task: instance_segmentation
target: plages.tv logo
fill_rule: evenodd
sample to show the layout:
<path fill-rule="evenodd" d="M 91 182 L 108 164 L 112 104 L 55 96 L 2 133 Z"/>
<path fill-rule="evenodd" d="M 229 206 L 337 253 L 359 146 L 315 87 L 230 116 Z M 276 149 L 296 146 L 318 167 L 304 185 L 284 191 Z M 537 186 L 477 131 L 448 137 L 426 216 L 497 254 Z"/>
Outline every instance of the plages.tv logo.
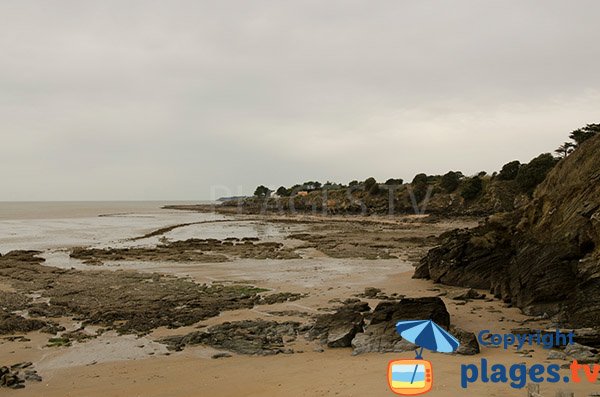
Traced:
<path fill-rule="evenodd" d="M 449 353 L 455 351 L 459 346 L 459 340 L 431 320 L 410 320 L 408 321 L 401 321 L 396 324 L 396 329 L 402 338 L 421 347 L 420 351 L 415 351 L 416 355 L 415 359 L 405 359 L 393 360 L 389 362 L 387 374 L 388 384 L 391 390 L 398 395 L 417 395 L 426 393 L 430 391 L 433 385 L 433 368 L 431 362 L 423 359 L 422 355 L 424 347 L 431 351 Z"/>

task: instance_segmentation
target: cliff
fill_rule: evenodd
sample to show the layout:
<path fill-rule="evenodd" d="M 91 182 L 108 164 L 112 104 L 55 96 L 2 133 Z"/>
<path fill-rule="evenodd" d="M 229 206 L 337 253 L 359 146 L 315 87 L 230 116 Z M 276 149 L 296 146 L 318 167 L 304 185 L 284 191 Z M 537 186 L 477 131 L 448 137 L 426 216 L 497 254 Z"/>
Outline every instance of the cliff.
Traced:
<path fill-rule="evenodd" d="M 600 134 L 588 140 L 551 170 L 542 183 L 535 189 L 532 200 L 513 211 L 491 216 L 479 227 L 469 230 L 455 230 L 442 236 L 441 245 L 433 249 L 421 261 L 415 272 L 415 278 L 430 278 L 437 282 L 454 285 L 489 289 L 498 297 L 517 306 L 529 314 L 540 315 L 546 313 L 562 323 L 576 327 L 600 326 L 600 243 Z"/>

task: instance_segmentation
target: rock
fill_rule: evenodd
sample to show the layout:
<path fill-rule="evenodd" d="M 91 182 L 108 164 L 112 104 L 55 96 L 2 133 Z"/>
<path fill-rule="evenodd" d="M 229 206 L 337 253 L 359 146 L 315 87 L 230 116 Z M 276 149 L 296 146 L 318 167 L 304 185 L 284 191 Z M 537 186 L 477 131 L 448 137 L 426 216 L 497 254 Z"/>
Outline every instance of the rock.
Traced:
<path fill-rule="evenodd" d="M 574 334 L 574 341 L 583 345 L 598 348 L 600 348 L 600 326 L 595 328 L 582 328 L 573 330 Z M 568 329 L 564 333 L 570 332 Z"/>
<path fill-rule="evenodd" d="M 12 365 L 11 365 L 10 369 L 14 371 L 15 370 L 27 368 L 32 366 L 33 363 L 31 362 L 22 362 Z"/>
<path fill-rule="evenodd" d="M 475 290 L 471 288 L 466 290 L 456 292 L 450 295 L 449 297 L 454 300 L 460 300 L 479 299 L 483 299 L 487 296 L 484 294 L 482 294 Z"/>
<path fill-rule="evenodd" d="M 17 389 L 25 387 L 25 381 L 34 381 L 38 382 L 43 380 L 42 379 L 33 368 L 31 362 L 22 362 L 20 363 L 14 364 L 9 367 L 7 366 L 0 367 L 0 387 L 6 387 L 14 389 Z"/>
<path fill-rule="evenodd" d="M 163 338 L 158 341 L 165 344 L 169 350 L 181 350 L 188 345 L 196 345 L 200 344 L 245 355 L 272 355 L 285 352 L 284 347 L 283 336 L 297 335 L 299 323 L 295 322 L 287 322 L 279 323 L 274 321 L 254 320 L 245 320 L 234 322 L 226 322 L 209 328 L 205 331 L 195 331 L 186 335 L 172 336 Z"/>
<path fill-rule="evenodd" d="M 405 298 L 397 302 L 383 302 L 379 303 L 373 312 L 371 321 L 371 325 L 384 322 L 393 322 L 394 328 L 396 322 L 402 320 L 408 320 L 431 319 L 442 327 L 448 329 L 450 322 L 450 316 L 441 298 L 437 297 L 424 297 L 422 298 Z"/>
<path fill-rule="evenodd" d="M 225 352 L 221 352 L 219 353 L 214 354 L 210 357 L 213 359 L 228 358 L 233 356 L 229 353 Z"/>
<path fill-rule="evenodd" d="M 268 305 L 290 301 L 295 301 L 305 297 L 307 295 L 298 293 L 280 292 L 282 293 L 277 293 L 268 295 L 261 298 L 258 303 L 260 304 L 264 304 Z"/>
<path fill-rule="evenodd" d="M 41 329 L 46 326 L 46 322 L 38 319 L 31 319 L 25 318 L 19 315 L 11 313 L 1 308 L 0 309 L 0 335 L 5 334 L 25 333 Z"/>
<path fill-rule="evenodd" d="M 513 211 L 489 217 L 486 222 L 473 229 L 455 230 L 440 236 L 441 244 L 428 252 L 427 256 L 422 259 L 414 274 L 415 278 L 429 278 L 437 282 L 458 286 L 490 290 L 497 297 L 519 308 L 526 314 L 536 316 L 546 313 L 562 324 L 580 327 L 598 327 L 600 323 L 600 305 L 590 304 L 590 297 L 600 296 L 600 163 L 598 155 L 600 151 L 600 133 L 584 142 L 571 154 L 559 162 L 546 176 L 543 182 L 536 188 L 530 201 Z"/>
<path fill-rule="evenodd" d="M 415 350 L 417 346 L 401 338 L 395 330 L 395 324 L 393 327 L 388 323 L 378 323 L 380 324 L 371 325 L 366 328 L 364 332 L 356 335 L 351 344 L 353 348 L 352 355 L 359 355 L 364 353 L 377 352 L 383 353 L 390 352 L 401 352 Z"/>
<path fill-rule="evenodd" d="M 431 319 L 441 326 L 447 329 L 449 327 L 450 317 L 442 300 L 437 297 L 427 297 L 423 298 L 405 298 L 397 302 L 388 301 L 379 303 L 371 315 L 371 321 L 363 333 L 359 333 L 352 341 L 353 355 L 371 352 L 398 352 L 414 350 L 416 346 L 400 337 L 396 330 L 396 323 L 401 320 Z"/>
<path fill-rule="evenodd" d="M 48 322 L 45 326 L 39 329 L 40 332 L 47 333 L 53 335 L 55 335 L 59 333 L 57 332 L 62 332 L 66 330 L 66 328 L 53 322 Z"/>
<path fill-rule="evenodd" d="M 36 371 L 28 370 L 26 370 L 25 373 L 25 380 L 27 381 L 31 381 L 40 382 L 43 380 L 41 376 L 38 375 Z"/>
<path fill-rule="evenodd" d="M 375 298 L 381 291 L 381 289 L 373 287 L 366 287 L 364 291 L 364 297 L 367 298 Z"/>
<path fill-rule="evenodd" d="M 565 353 L 560 351 L 552 350 L 548 355 L 547 359 L 550 360 L 565 360 L 567 356 L 566 355 Z"/>
<path fill-rule="evenodd" d="M 566 345 L 565 350 L 565 354 L 582 364 L 587 364 L 599 362 L 600 358 L 598 350 L 593 348 L 576 343 Z"/>
<path fill-rule="evenodd" d="M 358 332 L 362 332 L 364 324 L 364 318 L 360 311 L 362 306 L 355 304 L 345 306 L 341 307 L 338 311 L 332 314 L 326 314 L 318 317 L 314 325 L 308 333 L 307 339 L 312 340 L 318 339 L 321 343 L 333 348 L 336 347 L 350 347 L 352 340 Z"/>
<path fill-rule="evenodd" d="M 450 330 L 451 334 L 459 340 L 460 344 L 459 348 L 455 352 L 456 354 L 465 355 L 474 355 L 480 353 L 480 347 L 475 334 L 471 332 L 455 327 L 450 326 Z"/>

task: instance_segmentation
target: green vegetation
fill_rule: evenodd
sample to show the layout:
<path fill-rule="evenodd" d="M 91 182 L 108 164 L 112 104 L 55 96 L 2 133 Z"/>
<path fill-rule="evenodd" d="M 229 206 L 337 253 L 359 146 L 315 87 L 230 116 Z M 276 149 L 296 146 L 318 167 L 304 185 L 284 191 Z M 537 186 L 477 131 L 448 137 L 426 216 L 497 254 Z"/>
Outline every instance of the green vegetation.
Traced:
<path fill-rule="evenodd" d="M 428 180 L 428 178 L 426 174 L 424 173 L 419 173 L 413 178 L 412 183 L 413 185 L 422 184 L 427 184 Z"/>
<path fill-rule="evenodd" d="M 587 124 L 586 126 L 573 131 L 571 133 L 569 136 L 571 139 L 575 141 L 577 146 L 596 135 L 598 133 L 600 133 L 600 124 Z"/>
<path fill-rule="evenodd" d="M 482 192 L 483 188 L 483 184 L 482 180 L 479 176 L 475 176 L 466 180 L 466 181 L 461 191 L 461 196 L 466 200 L 471 200 L 475 198 Z"/>
<path fill-rule="evenodd" d="M 521 191 L 526 193 L 531 194 L 537 185 L 543 181 L 547 173 L 553 168 L 557 161 L 550 153 L 544 153 L 533 159 L 527 164 L 521 166 L 515 179 L 516 184 Z"/>
<path fill-rule="evenodd" d="M 276 194 L 282 197 L 288 197 L 291 195 L 291 191 L 284 187 L 285 186 L 281 186 L 276 190 Z"/>
<path fill-rule="evenodd" d="M 67 347 L 71 346 L 71 342 L 69 338 L 63 337 L 55 337 L 53 338 L 49 338 L 47 343 L 47 347 Z"/>
<path fill-rule="evenodd" d="M 464 175 L 459 171 L 450 171 L 443 175 L 440 183 L 440 187 L 446 191 L 447 193 L 451 193 L 455 191 L 458 187 L 461 179 Z"/>
<path fill-rule="evenodd" d="M 370 191 L 370 190 L 374 184 L 375 186 L 377 183 L 376 179 L 372 177 L 368 177 L 364 182 L 364 186 L 365 190 Z"/>
<path fill-rule="evenodd" d="M 585 141 L 591 138 L 600 132 L 600 124 L 587 124 L 586 126 L 573 131 L 570 133 L 569 138 L 575 142 L 565 142 L 558 147 L 554 152 L 559 155 L 560 158 L 564 158 L 574 151 L 578 147 Z"/>
<path fill-rule="evenodd" d="M 514 160 L 504 165 L 498 175 L 498 179 L 503 180 L 514 180 L 517 176 L 518 173 L 521 166 L 521 164 L 518 160 Z"/>
<path fill-rule="evenodd" d="M 271 190 L 263 185 L 261 185 L 257 187 L 254 193 L 254 196 L 259 197 L 264 197 L 268 196 L 271 192 Z"/>
<path fill-rule="evenodd" d="M 276 191 L 280 201 L 269 202 L 269 208 L 286 207 L 285 198 L 293 197 L 293 207 L 305 210 L 323 207 L 326 199 L 331 205 L 327 204 L 328 211 L 335 211 L 341 208 L 345 211 L 362 211 L 366 208 L 381 210 L 387 207 L 383 200 L 390 198 L 395 201 L 386 203 L 388 208 L 406 208 L 423 202 L 430 192 L 436 206 L 452 206 L 453 197 L 435 199 L 436 195 L 454 195 L 463 197 L 476 210 L 489 205 L 490 200 L 502 201 L 502 206 L 508 210 L 513 204 L 515 195 L 519 193 L 532 194 L 535 189 L 544 179 L 560 158 L 564 158 L 574 151 L 584 142 L 600 132 L 600 124 L 587 124 L 586 126 L 573 131 L 569 135 L 572 141 L 563 143 L 555 152 L 559 158 L 555 158 L 549 153 L 544 153 L 523 164 L 517 159 L 504 164 L 499 172 L 493 172 L 490 176 L 484 170 L 467 179 L 461 171 L 449 171 L 442 175 L 428 175 L 424 173 L 417 173 L 410 184 L 404 184 L 403 178 L 390 178 L 380 185 L 374 177 L 370 177 L 363 181 L 353 180 L 346 185 L 329 181 L 323 184 L 317 181 L 309 181 L 287 188 L 281 185 Z M 261 185 L 253 192 L 256 197 L 269 198 L 271 191 L 268 187 Z M 485 197 L 480 205 L 475 199 Z M 351 191 L 345 191 L 349 186 Z"/>
<path fill-rule="evenodd" d="M 385 185 L 391 186 L 398 185 L 402 185 L 403 183 L 403 179 L 399 178 L 398 179 L 390 178 L 385 183 Z"/>

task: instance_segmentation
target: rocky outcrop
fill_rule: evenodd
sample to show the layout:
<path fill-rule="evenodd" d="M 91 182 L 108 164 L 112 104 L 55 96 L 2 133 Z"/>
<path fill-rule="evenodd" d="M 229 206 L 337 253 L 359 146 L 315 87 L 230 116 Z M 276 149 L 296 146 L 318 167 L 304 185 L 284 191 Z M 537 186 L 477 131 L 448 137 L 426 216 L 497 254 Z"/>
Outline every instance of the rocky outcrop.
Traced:
<path fill-rule="evenodd" d="M 450 326 L 450 317 L 442 300 L 437 297 L 427 297 L 423 298 L 406 298 L 396 302 L 380 302 L 372 313 L 370 322 L 363 333 L 357 335 L 352 341 L 353 355 L 371 352 L 397 352 L 414 350 L 416 346 L 400 337 L 396 330 L 396 322 L 403 320 L 409 320 L 430 319 L 446 329 Z"/>
<path fill-rule="evenodd" d="M 8 366 L 0 366 L 0 387 L 16 389 L 24 388 L 26 381 L 42 382 L 42 379 L 33 367 L 31 362 L 24 362 Z"/>
<path fill-rule="evenodd" d="M 205 345 L 241 354 L 252 355 L 269 355 L 292 352 L 289 348 L 285 350 L 283 336 L 295 338 L 300 324 L 296 322 L 286 322 L 280 323 L 272 321 L 256 320 L 245 320 L 236 322 L 228 322 L 211 327 L 204 331 L 196 331 L 185 335 L 165 337 L 159 341 L 165 344 L 171 350 L 181 350 L 188 345 Z"/>
<path fill-rule="evenodd" d="M 577 327 L 600 326 L 600 306 L 595 301 L 595 297 L 600 296 L 600 135 L 585 142 L 569 156 L 558 163 L 536 189 L 530 202 L 517 210 L 508 213 L 493 215 L 483 224 L 472 230 L 456 230 L 442 235 L 441 245 L 430 251 L 420 263 L 415 272 L 416 278 L 429 278 L 437 282 L 459 286 L 488 289 L 496 296 L 519 307 L 527 314 L 538 315 L 548 314 L 566 325 Z"/>
<path fill-rule="evenodd" d="M 480 348 L 475 334 L 471 332 L 466 331 L 457 327 L 450 327 L 450 333 L 454 336 L 459 340 L 460 344 L 458 348 L 455 353 L 462 355 L 475 355 L 480 353 Z"/>
<path fill-rule="evenodd" d="M 351 346 L 351 342 L 358 333 L 363 331 L 364 321 L 364 317 L 362 313 L 370 310 L 368 304 L 361 304 L 360 302 L 343 306 L 334 313 L 330 314 L 325 314 L 318 317 L 314 325 L 309 331 L 307 335 L 307 339 L 312 340 L 316 339 L 330 347 L 347 347 Z"/>

